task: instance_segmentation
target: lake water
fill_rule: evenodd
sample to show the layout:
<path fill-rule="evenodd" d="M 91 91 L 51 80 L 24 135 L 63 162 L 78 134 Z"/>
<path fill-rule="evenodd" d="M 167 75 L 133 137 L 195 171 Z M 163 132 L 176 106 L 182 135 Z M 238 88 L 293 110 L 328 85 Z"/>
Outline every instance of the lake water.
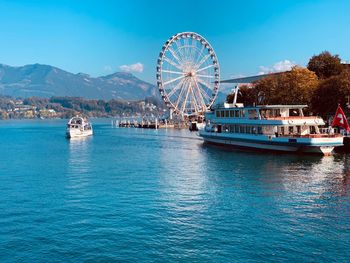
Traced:
<path fill-rule="evenodd" d="M 234 151 L 206 145 L 193 133 L 183 130 L 149 130 L 121 128 L 112 128 L 109 120 L 93 120 L 95 135 L 84 140 L 68 140 L 64 137 L 66 120 L 0 121 L 0 262 L 24 261 L 29 262 L 111 262 L 259 262 L 264 261 L 287 262 L 350 262 L 350 159 L 348 155 L 337 155 L 328 157 Z"/>

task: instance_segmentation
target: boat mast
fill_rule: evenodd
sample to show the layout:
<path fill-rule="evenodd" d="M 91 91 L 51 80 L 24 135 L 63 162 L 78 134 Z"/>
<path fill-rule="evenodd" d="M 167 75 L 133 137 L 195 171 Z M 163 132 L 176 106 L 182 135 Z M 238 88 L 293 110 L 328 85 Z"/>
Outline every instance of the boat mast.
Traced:
<path fill-rule="evenodd" d="M 234 89 L 234 97 L 233 104 L 235 105 L 237 101 L 237 98 L 239 90 L 239 84 L 237 84 Z"/>

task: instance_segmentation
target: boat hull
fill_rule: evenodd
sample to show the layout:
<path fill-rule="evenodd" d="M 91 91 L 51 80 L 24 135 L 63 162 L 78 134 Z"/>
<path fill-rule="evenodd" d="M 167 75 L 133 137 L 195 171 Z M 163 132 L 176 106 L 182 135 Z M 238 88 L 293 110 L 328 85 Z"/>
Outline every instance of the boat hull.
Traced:
<path fill-rule="evenodd" d="M 304 140 L 300 139 L 300 142 L 288 142 L 289 138 L 271 138 L 264 136 L 258 136 L 250 138 L 228 137 L 220 136 L 216 134 L 212 135 L 209 133 L 203 132 L 199 132 L 200 136 L 204 139 L 205 142 L 213 144 L 243 148 L 284 152 L 307 153 L 319 154 L 324 155 L 331 155 L 334 148 L 342 145 L 342 138 L 328 138 L 321 140 L 308 140 Z"/>
<path fill-rule="evenodd" d="M 67 130 L 66 133 L 66 137 L 69 138 L 76 138 L 85 137 L 93 135 L 93 131 L 91 130 L 87 130 L 83 131 L 76 129 L 72 129 L 74 130 Z"/>

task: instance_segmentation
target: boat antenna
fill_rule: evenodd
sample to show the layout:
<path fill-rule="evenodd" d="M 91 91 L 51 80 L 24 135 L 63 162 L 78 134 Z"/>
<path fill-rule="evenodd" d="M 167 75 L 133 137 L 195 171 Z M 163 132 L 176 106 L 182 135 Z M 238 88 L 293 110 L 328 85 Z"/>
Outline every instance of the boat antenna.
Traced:
<path fill-rule="evenodd" d="M 233 104 L 235 105 L 237 101 L 237 98 L 239 90 L 239 84 L 237 84 L 234 89 L 234 97 Z"/>

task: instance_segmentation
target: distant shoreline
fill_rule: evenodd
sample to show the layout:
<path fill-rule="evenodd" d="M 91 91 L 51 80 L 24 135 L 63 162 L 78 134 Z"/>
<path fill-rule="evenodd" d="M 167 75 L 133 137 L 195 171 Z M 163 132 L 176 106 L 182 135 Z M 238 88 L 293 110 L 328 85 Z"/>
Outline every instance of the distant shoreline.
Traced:
<path fill-rule="evenodd" d="M 153 97 L 138 101 L 110 100 L 111 101 L 95 100 L 73 97 L 56 97 L 46 98 L 32 97 L 23 99 L 10 97 L 0 97 L 0 120 L 9 119 L 67 119 L 77 115 L 81 115 L 92 118 L 112 118 L 147 117 L 162 116 L 166 110 L 163 103 L 158 99 Z"/>

